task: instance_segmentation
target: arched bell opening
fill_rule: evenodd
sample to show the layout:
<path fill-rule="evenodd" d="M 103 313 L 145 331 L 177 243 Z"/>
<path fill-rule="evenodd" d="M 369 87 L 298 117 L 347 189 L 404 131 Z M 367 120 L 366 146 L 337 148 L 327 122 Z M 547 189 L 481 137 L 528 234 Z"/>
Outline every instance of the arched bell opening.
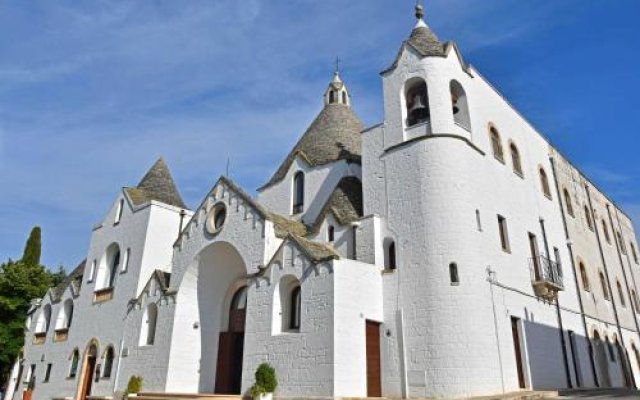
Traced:
<path fill-rule="evenodd" d="M 406 126 L 411 127 L 423 123 L 430 122 L 430 111 L 427 84 L 423 79 L 415 77 L 408 80 L 405 85 L 404 99 L 406 116 Z"/>

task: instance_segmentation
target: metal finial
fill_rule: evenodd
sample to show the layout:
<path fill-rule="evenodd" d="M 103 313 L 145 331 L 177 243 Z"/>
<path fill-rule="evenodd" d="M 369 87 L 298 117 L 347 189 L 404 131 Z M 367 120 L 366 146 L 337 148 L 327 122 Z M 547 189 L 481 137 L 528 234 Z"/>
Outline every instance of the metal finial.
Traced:
<path fill-rule="evenodd" d="M 424 15 L 424 9 L 422 5 L 419 1 L 416 2 L 415 11 L 415 15 L 418 20 L 419 20 L 423 19 Z"/>
<path fill-rule="evenodd" d="M 335 72 L 338 73 L 339 73 L 340 68 L 340 64 L 341 60 L 340 61 L 339 57 L 336 57 L 335 62 Z"/>

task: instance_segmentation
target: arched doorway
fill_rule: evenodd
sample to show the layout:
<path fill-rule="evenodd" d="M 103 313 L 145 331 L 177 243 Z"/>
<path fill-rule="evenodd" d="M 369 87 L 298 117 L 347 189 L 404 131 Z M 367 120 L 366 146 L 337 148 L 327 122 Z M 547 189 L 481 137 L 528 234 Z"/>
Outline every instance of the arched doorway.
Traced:
<path fill-rule="evenodd" d="M 236 248 L 228 242 L 221 241 L 210 244 L 200 251 L 191 271 L 187 273 L 181 284 L 179 291 L 182 297 L 177 301 L 184 308 L 175 312 L 180 313 L 196 308 L 199 337 L 199 350 L 200 356 L 197 374 L 197 391 L 201 393 L 210 393 L 239 394 L 244 342 L 244 317 L 246 306 L 246 289 L 239 290 L 246 286 L 247 271 L 244 260 Z M 195 343 L 187 340 L 181 344 L 192 347 L 185 354 L 193 353 Z M 219 362 L 222 356 L 224 363 Z"/>
<path fill-rule="evenodd" d="M 244 334 L 246 314 L 247 296 L 247 286 L 242 286 L 236 289 L 232 296 L 229 308 L 228 323 L 227 330 L 219 333 L 219 338 L 216 381 L 216 385 L 215 392 L 223 394 L 239 394 L 241 390 L 242 372 L 242 365 L 244 342 Z"/>
<path fill-rule="evenodd" d="M 611 387 L 611 381 L 609 371 L 607 351 L 605 348 L 605 344 L 602 340 L 597 330 L 593 332 L 593 341 L 595 353 L 595 358 L 600 387 Z"/>
<path fill-rule="evenodd" d="M 78 400 L 86 400 L 89 395 L 91 394 L 91 390 L 93 381 L 93 376 L 95 372 L 96 360 L 98 352 L 98 348 L 94 340 L 89 345 L 85 353 L 84 361 L 82 369 L 82 374 L 79 381 Z"/>

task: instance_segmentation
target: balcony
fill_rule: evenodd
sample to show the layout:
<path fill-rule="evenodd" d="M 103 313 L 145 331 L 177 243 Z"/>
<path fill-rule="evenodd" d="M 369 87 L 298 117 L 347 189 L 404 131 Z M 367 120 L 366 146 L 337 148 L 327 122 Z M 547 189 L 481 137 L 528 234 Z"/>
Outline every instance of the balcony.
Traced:
<path fill-rule="evenodd" d="M 113 297 L 113 289 L 112 287 L 109 287 L 101 289 L 95 291 L 94 294 L 94 298 L 93 303 L 100 303 L 108 301 L 112 299 Z"/>
<path fill-rule="evenodd" d="M 530 259 L 530 267 L 532 283 L 535 295 L 549 301 L 557 299 L 558 292 L 564 290 L 562 271 L 560 264 L 551 260 L 544 256 L 538 256 Z"/>
<path fill-rule="evenodd" d="M 67 328 L 59 328 L 61 329 L 56 329 L 54 333 L 54 342 L 59 342 L 66 341 L 68 337 L 68 333 L 69 329 Z"/>
<path fill-rule="evenodd" d="M 33 343 L 35 345 L 41 345 L 45 343 L 46 339 L 46 332 L 39 332 L 34 334 L 34 338 Z"/>

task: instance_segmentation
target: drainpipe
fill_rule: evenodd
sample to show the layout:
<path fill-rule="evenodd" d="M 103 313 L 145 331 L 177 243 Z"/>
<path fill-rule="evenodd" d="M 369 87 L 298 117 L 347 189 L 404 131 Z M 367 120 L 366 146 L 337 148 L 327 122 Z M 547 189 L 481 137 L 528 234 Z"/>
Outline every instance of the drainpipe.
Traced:
<path fill-rule="evenodd" d="M 592 341 L 588 338 L 588 330 L 580 288 L 577 276 L 573 251 L 573 245 L 570 236 L 566 217 L 562 201 L 561 193 L 558 181 L 554 156 L 550 156 L 550 160 L 555 183 L 558 202 L 562 218 L 563 224 L 572 270 L 579 305 L 581 318 L 585 334 L 587 338 L 590 364 L 595 385 L 600 388 L 600 385 L 596 370 L 594 355 L 593 345 Z"/>
<path fill-rule="evenodd" d="M 607 285 L 610 297 L 613 307 L 615 320 L 618 333 L 620 337 L 620 342 L 624 349 L 624 339 L 622 336 L 622 332 L 617 309 L 614 292 L 612 288 L 602 244 L 596 222 L 595 214 L 590 193 L 589 187 L 585 182 L 585 189 L 589 205 L 589 212 L 596 237 L 606 277 Z M 624 373 L 626 382 L 628 385 L 628 377 Z"/>
<path fill-rule="evenodd" d="M 179 228 L 178 233 L 178 238 L 180 237 L 183 227 L 183 225 L 184 219 L 186 215 L 186 211 L 183 209 L 181 209 L 180 214 Z"/>
<path fill-rule="evenodd" d="M 567 353 L 562 320 L 561 312 L 559 304 L 559 295 L 556 293 L 555 304 L 557 317 L 558 321 L 559 329 L 559 336 L 562 350 L 564 367 L 567 385 L 568 385 L 568 388 L 573 388 L 569 366 L 568 357 Z M 543 237 L 543 239 L 548 261 L 551 266 L 552 261 L 547 238 L 545 226 L 543 217 L 539 219 L 539 220 Z"/>
<path fill-rule="evenodd" d="M 635 324 L 636 332 L 640 339 L 640 329 L 634 304 L 635 298 L 632 297 L 626 272 L 621 252 L 621 247 L 624 243 L 618 243 L 618 237 L 614 231 L 613 233 L 616 244 L 616 248 L 622 271 L 624 283 L 627 290 L 627 294 L 631 307 L 633 318 Z M 625 361 L 630 377 L 631 383 L 635 389 L 637 387 L 630 363 L 629 357 L 626 357 L 626 349 L 624 346 L 623 348 L 625 355 Z M 614 227 L 612 216 L 609 203 L 606 206 L 611 228 Z M 622 240 L 622 229 L 616 209 L 616 217 L 618 224 L 618 230 L 620 233 L 620 239 Z M 629 267 L 631 265 L 631 261 L 629 257 L 628 250 L 626 256 Z"/>

